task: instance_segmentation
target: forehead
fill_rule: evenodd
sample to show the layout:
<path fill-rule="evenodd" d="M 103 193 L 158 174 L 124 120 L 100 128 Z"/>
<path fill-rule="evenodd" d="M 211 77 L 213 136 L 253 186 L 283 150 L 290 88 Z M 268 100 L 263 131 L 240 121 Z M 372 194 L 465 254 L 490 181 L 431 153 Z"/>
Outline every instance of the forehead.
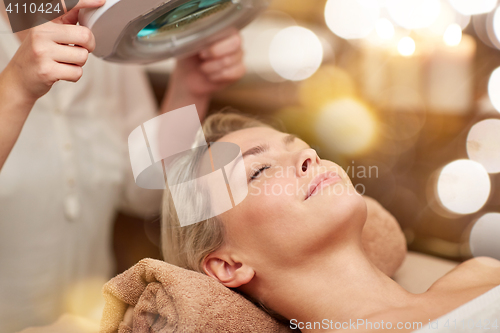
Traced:
<path fill-rule="evenodd" d="M 287 134 L 278 131 L 274 129 L 266 127 L 254 127 L 240 130 L 233 132 L 217 140 L 219 142 L 231 142 L 236 144 L 244 151 L 257 145 L 263 142 L 267 142 L 271 143 L 275 140 L 279 140 Z"/>

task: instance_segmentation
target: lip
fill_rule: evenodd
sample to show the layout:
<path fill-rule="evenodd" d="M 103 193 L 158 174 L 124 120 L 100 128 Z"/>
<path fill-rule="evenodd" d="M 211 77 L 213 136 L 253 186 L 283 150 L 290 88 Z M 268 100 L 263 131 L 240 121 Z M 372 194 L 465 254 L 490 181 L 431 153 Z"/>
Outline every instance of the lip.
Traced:
<path fill-rule="evenodd" d="M 308 184 L 308 191 L 306 195 L 305 200 L 306 200 L 313 195 L 322 188 L 329 185 L 337 182 L 341 180 L 341 177 L 336 172 L 332 171 L 328 171 L 317 176 Z"/>

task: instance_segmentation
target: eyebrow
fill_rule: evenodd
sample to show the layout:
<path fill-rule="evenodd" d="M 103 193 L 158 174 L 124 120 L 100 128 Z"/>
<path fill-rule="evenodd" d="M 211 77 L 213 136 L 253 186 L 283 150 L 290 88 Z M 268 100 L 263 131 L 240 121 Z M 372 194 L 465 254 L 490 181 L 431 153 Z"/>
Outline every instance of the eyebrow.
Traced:
<path fill-rule="evenodd" d="M 230 171 L 230 174 L 232 174 L 236 165 L 241 158 L 242 160 L 245 156 L 262 154 L 270 149 L 270 146 L 266 143 L 267 144 L 262 144 L 251 148 L 244 152 L 241 157 L 238 157 L 232 167 Z M 288 145 L 292 143 L 295 139 L 299 138 L 295 135 L 293 134 L 289 134 L 284 137 L 283 137 L 282 141 L 284 145 Z"/>
<path fill-rule="evenodd" d="M 242 154 L 243 158 L 250 155 L 257 155 L 269 151 L 270 147 L 269 144 L 263 144 L 256 146 L 249 149 Z M 297 136 L 293 134 L 289 134 L 284 137 L 283 137 L 282 141 L 285 146 L 290 144 L 293 143 Z"/>

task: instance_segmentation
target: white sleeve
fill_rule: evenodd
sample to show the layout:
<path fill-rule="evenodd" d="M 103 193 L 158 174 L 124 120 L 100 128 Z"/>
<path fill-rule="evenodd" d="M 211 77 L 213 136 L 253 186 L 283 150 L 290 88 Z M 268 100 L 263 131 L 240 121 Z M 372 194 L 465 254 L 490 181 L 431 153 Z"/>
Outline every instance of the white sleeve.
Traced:
<path fill-rule="evenodd" d="M 158 107 L 156 102 L 147 76 L 143 67 L 139 66 L 123 65 L 121 73 L 121 80 L 120 84 L 122 88 L 121 94 L 124 118 L 124 141 L 127 145 L 128 137 L 132 130 L 139 126 L 146 121 L 151 119 L 158 115 Z M 149 190 L 138 187 L 134 180 L 128 152 L 128 145 L 126 147 L 126 157 L 125 176 L 119 210 L 126 213 L 142 217 L 150 217 L 160 214 L 161 201 L 163 190 Z"/>

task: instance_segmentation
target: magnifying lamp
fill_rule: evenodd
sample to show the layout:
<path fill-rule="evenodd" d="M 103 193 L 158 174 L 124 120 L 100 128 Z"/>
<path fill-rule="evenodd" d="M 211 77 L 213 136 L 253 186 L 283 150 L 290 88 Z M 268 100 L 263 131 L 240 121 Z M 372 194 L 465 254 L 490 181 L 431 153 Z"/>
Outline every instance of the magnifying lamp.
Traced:
<path fill-rule="evenodd" d="M 249 23 L 263 10 L 267 7 L 269 0 L 107 0 L 104 6 L 97 9 L 85 9 L 80 11 L 79 18 L 80 24 L 92 30 L 96 40 L 96 47 L 93 54 L 108 61 L 124 63 L 140 63 L 145 64 L 176 56 L 195 54 L 215 41 L 228 35 L 236 29 L 240 29 Z"/>

